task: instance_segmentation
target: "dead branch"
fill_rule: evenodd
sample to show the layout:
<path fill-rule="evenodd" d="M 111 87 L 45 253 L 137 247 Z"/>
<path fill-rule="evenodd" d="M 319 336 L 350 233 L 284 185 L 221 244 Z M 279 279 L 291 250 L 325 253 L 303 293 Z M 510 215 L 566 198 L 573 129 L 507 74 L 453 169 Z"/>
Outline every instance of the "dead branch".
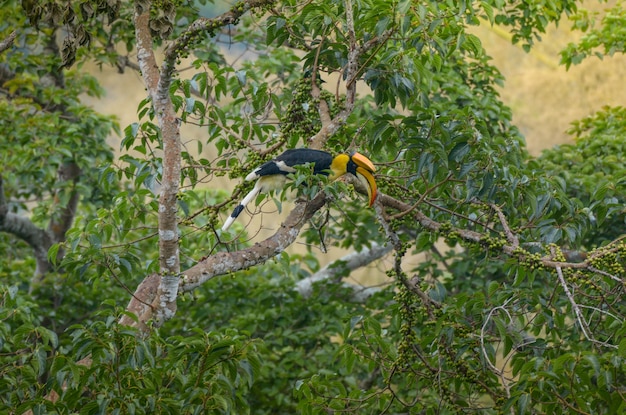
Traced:
<path fill-rule="evenodd" d="M 351 271 L 368 265 L 374 261 L 378 260 L 391 251 L 393 247 L 389 244 L 383 245 L 373 244 L 371 248 L 367 248 L 357 252 L 350 253 L 339 259 L 334 261 L 310 276 L 298 282 L 295 288 L 302 297 L 307 298 L 312 294 L 314 283 L 325 281 L 332 283 L 339 283 L 346 271 Z M 344 284 L 355 291 L 355 295 L 362 299 L 362 293 L 359 293 L 366 287 L 356 287 L 349 284 Z"/>

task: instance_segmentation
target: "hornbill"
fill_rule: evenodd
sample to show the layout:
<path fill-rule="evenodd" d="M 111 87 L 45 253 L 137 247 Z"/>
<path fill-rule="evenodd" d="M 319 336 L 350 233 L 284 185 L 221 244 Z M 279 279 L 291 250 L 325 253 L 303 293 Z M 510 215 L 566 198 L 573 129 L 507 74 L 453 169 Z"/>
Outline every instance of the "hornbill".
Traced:
<path fill-rule="evenodd" d="M 328 175 L 330 180 L 334 180 L 347 173 L 355 175 L 366 187 L 369 199 L 369 207 L 373 204 L 377 194 L 377 187 L 373 175 L 375 167 L 368 158 L 357 152 L 346 154 L 340 154 L 334 157 L 330 153 L 319 150 L 300 148 L 302 149 L 289 149 L 274 159 L 261 165 L 246 176 L 245 181 L 258 179 L 254 187 L 244 198 L 234 210 L 222 227 L 223 232 L 228 229 L 244 209 L 246 205 L 256 198 L 259 193 L 264 193 L 282 188 L 285 183 L 287 175 L 296 171 L 293 166 L 309 163 L 314 164 L 313 173 Z"/>

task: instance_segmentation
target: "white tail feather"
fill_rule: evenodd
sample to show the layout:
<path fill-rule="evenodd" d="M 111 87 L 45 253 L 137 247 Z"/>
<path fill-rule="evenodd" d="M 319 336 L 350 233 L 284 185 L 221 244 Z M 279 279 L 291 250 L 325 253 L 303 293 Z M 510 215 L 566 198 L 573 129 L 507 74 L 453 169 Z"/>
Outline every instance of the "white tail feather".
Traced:
<path fill-rule="evenodd" d="M 223 225 L 221 229 L 223 231 L 227 231 L 231 225 L 235 222 L 236 218 L 231 216 L 229 216 Z"/>
<path fill-rule="evenodd" d="M 260 192 L 263 186 L 260 182 L 257 182 L 254 187 L 244 198 L 235 209 L 231 215 L 227 219 L 221 229 L 224 231 L 228 230 L 229 228 L 235 221 L 239 215 L 251 201 L 255 199 Z"/>
<path fill-rule="evenodd" d="M 260 193 L 262 187 L 260 183 L 261 182 L 257 182 L 254 187 L 245 197 L 240 203 L 244 208 L 253 200 L 257 197 L 256 196 Z"/>

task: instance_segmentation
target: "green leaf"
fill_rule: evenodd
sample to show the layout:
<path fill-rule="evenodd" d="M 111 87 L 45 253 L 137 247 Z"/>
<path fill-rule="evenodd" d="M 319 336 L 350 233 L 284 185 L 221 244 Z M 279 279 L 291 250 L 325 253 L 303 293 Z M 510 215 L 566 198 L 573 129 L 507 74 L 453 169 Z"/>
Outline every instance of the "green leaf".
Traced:
<path fill-rule="evenodd" d="M 494 12 L 493 8 L 488 2 L 482 1 L 481 2 L 481 6 L 487 17 L 487 18 L 492 26 L 494 23 Z"/>
<path fill-rule="evenodd" d="M 48 262 L 49 260 L 51 264 L 57 265 L 58 255 L 60 247 L 60 244 L 56 243 L 58 244 L 53 244 L 48 251 Z"/>

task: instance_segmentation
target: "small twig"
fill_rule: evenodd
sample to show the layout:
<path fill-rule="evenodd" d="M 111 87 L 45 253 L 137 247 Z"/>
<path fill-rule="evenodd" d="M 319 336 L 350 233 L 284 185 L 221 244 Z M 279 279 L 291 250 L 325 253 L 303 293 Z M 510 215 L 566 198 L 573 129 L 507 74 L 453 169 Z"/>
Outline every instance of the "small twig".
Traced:
<path fill-rule="evenodd" d="M 508 224 L 507 219 L 501 209 L 496 204 L 490 203 L 489 206 L 495 211 L 502 226 L 508 242 L 515 248 L 519 247 L 519 240 L 517 236 L 513 233 Z"/>
<path fill-rule="evenodd" d="M 605 276 L 617 282 L 621 283 L 625 282 L 622 279 L 615 276 L 614 275 L 604 271 L 588 265 L 587 269 L 592 272 Z"/>
<path fill-rule="evenodd" d="M 497 311 L 503 311 L 506 315 L 508 317 L 509 321 L 513 321 L 513 319 L 509 312 L 505 307 L 513 298 L 509 298 L 500 306 L 492 308 L 486 318 L 481 328 L 480 338 L 481 350 L 484 357 L 487 363 L 490 368 L 496 375 L 500 377 L 502 384 L 504 387 L 506 392 L 507 398 L 510 398 L 510 388 L 508 382 L 506 378 L 504 369 L 498 369 L 491 361 L 488 355 L 486 350 L 484 341 L 486 328 L 490 321 L 493 315 Z"/>
<path fill-rule="evenodd" d="M 555 266 L 559 282 L 563 289 L 572 307 L 577 320 L 580 326 L 584 336 L 587 340 L 592 341 L 592 339 L 588 332 L 588 327 L 581 310 L 574 298 L 572 293 L 569 288 L 565 280 L 562 270 L 561 266 Z M 553 256 L 556 253 L 554 247 L 551 250 Z"/>
<path fill-rule="evenodd" d="M 318 234 L 321 246 L 321 250 L 324 254 L 328 252 L 323 232 L 324 227 L 327 225 L 330 219 L 330 211 L 327 209 L 325 213 L 323 222 L 318 226 L 314 224 L 312 220 L 311 221 L 311 226 L 315 229 L 316 229 Z"/>
<path fill-rule="evenodd" d="M 364 52 L 374 47 L 376 47 L 373 53 L 368 56 L 364 63 L 356 70 L 348 80 L 347 84 L 348 88 L 355 84 L 358 77 L 364 69 L 368 67 L 369 63 L 376 55 L 378 51 L 385 43 L 391 36 L 395 32 L 392 30 L 386 30 L 381 36 L 375 37 L 363 45 L 358 48 L 359 55 L 363 55 Z"/>
<path fill-rule="evenodd" d="M 138 296 L 136 296 L 134 292 L 120 279 L 109 263 L 108 258 L 105 258 L 104 264 L 107 269 L 114 280 L 128 293 L 137 301 L 148 307 L 153 308 L 152 304 L 145 301 Z"/>
<path fill-rule="evenodd" d="M 590 255 L 587 259 L 591 260 L 595 258 L 600 257 L 606 254 L 607 253 L 613 253 L 621 249 L 621 247 L 618 243 L 626 238 L 626 235 L 623 235 L 607 244 L 606 246 L 612 246 L 611 248 L 607 249 L 601 249 Z"/>
<path fill-rule="evenodd" d="M 285 144 L 286 140 L 284 137 L 280 137 L 282 138 L 273 145 L 265 149 L 258 152 L 259 155 L 263 157 L 264 156 L 271 153 L 280 148 Z"/>
<path fill-rule="evenodd" d="M 450 180 L 451 176 L 452 175 L 448 175 L 447 177 L 438 183 L 427 189 L 419 198 L 417 202 L 412 205 L 409 209 L 402 211 L 396 214 L 389 217 L 388 220 L 398 219 L 410 213 L 416 209 L 419 205 L 425 201 L 426 197 L 436 189 Z"/>

